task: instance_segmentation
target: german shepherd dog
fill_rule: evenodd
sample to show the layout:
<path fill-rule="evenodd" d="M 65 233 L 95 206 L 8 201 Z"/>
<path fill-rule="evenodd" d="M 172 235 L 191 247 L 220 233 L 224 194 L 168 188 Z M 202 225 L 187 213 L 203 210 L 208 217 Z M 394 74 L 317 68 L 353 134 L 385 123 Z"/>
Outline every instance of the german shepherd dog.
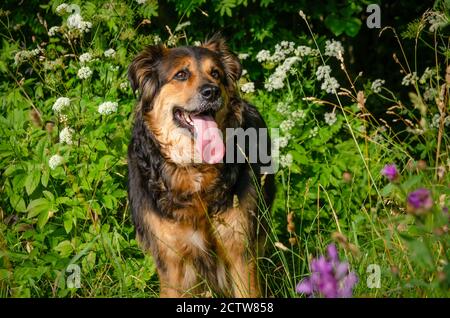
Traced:
<path fill-rule="evenodd" d="M 238 162 L 223 159 L 227 152 L 232 151 L 248 154 L 249 145 L 239 146 L 235 138 L 225 146 L 222 137 L 228 128 L 241 128 L 241 132 L 249 128 L 266 128 L 266 124 L 254 106 L 247 103 L 240 98 L 236 83 L 243 71 L 238 58 L 231 52 L 220 35 L 215 35 L 200 46 L 188 46 L 169 49 L 161 45 L 146 47 L 130 64 L 128 74 L 133 91 L 138 93 L 139 97 L 134 116 L 134 126 L 128 152 L 129 181 L 128 189 L 133 221 L 137 232 L 137 238 L 144 251 L 151 252 L 157 267 L 161 297 L 200 297 L 210 295 L 225 297 L 261 297 L 261 289 L 258 277 L 257 258 L 261 255 L 267 231 L 261 213 L 268 213 L 274 194 L 274 184 L 273 175 L 263 173 L 261 160 Z M 266 146 L 271 144 L 267 133 L 265 142 Z M 259 140 L 251 145 L 260 144 Z M 206 153 L 207 148 L 214 150 Z"/>

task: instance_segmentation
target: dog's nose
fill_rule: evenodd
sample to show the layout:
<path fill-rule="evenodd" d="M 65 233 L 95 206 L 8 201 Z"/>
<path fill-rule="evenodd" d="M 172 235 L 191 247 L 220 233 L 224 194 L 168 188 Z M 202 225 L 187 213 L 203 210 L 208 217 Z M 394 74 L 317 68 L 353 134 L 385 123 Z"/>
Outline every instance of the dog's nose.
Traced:
<path fill-rule="evenodd" d="M 200 90 L 200 93 L 204 99 L 208 101 L 212 101 L 216 100 L 219 96 L 220 91 L 218 86 L 211 84 L 206 84 L 202 86 Z"/>

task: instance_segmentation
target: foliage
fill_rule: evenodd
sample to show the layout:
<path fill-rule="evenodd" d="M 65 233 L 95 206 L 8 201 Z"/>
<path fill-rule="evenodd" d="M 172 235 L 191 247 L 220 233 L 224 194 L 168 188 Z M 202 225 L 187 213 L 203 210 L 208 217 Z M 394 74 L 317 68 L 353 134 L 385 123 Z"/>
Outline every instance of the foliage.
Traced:
<path fill-rule="evenodd" d="M 327 5 L 285 2 L 233 0 L 221 1 L 74 1 L 78 6 L 61 7 L 62 1 L 56 0 L 43 4 L 36 0 L 27 2 L 28 8 L 10 0 L 0 11 L 2 46 L 0 50 L 1 105 L 0 116 L 0 294 L 5 297 L 75 297 L 98 296 L 148 297 L 158 295 L 158 285 L 153 261 L 138 248 L 129 215 L 126 187 L 127 173 L 126 150 L 130 134 L 134 97 L 127 80 L 127 67 L 133 57 L 143 46 L 163 42 L 168 46 L 196 43 L 213 30 L 222 29 L 240 55 L 245 71 L 239 83 L 243 97 L 257 106 L 270 127 L 279 127 L 280 169 L 276 174 L 277 196 L 269 220 L 272 232 L 266 243 L 267 255 L 261 262 L 261 274 L 267 285 L 267 294 L 282 297 L 299 297 L 294 288 L 309 272 L 309 259 L 323 252 L 332 239 L 339 245 L 351 268 L 360 277 L 355 296 L 414 297 L 447 296 L 450 279 L 448 244 L 449 171 L 450 167 L 448 126 L 450 122 L 448 48 L 448 1 L 437 1 L 433 9 L 404 27 L 401 33 L 404 40 L 397 49 L 389 48 L 401 75 L 375 80 L 356 74 L 360 71 L 349 48 L 362 39 L 366 0 L 353 0 L 343 6 L 337 1 L 328 1 Z M 422 217 L 407 210 L 408 194 L 419 188 L 430 189 L 434 205 Z M 370 263 L 381 267 L 381 287 L 374 289 L 365 285 Z M 399 182 L 388 182 L 380 173 L 385 164 L 397 164 L 400 177 Z M 70 265 L 81 266 L 81 288 L 67 286 Z M 294 25 L 308 32 L 312 20 L 314 33 L 301 32 L 287 21 L 290 16 Z M 308 9 L 306 22 L 297 12 L 302 7 Z M 332 39 L 332 34 L 341 36 L 341 42 Z M 384 29 L 381 35 L 385 36 L 393 29 Z M 384 56 L 377 56 L 380 66 Z"/>

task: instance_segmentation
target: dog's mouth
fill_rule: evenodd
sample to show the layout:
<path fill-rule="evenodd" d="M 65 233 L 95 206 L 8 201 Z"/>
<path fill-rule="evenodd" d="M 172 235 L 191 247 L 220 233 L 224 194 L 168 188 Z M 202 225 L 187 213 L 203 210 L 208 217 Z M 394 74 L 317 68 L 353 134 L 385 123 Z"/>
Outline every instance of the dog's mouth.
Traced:
<path fill-rule="evenodd" d="M 178 126 L 187 129 L 192 135 L 195 141 L 195 146 L 203 161 L 211 164 L 220 162 L 222 159 L 225 152 L 224 144 L 222 139 L 222 135 L 214 118 L 216 113 L 216 111 L 212 108 L 205 108 L 195 111 L 187 111 L 181 107 L 175 106 L 173 112 L 174 120 Z"/>

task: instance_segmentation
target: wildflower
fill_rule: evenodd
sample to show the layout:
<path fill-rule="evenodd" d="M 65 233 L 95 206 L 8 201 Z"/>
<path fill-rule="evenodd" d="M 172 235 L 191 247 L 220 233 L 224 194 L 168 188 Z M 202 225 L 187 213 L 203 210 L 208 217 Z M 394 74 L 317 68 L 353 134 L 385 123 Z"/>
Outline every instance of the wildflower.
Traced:
<path fill-rule="evenodd" d="M 56 155 L 51 156 L 48 162 L 49 167 L 53 170 L 58 166 L 62 164 L 64 158 L 61 156 L 56 154 Z"/>
<path fill-rule="evenodd" d="M 295 49 L 294 53 L 295 55 L 300 57 L 311 56 L 316 55 L 317 51 L 307 46 L 299 46 Z"/>
<path fill-rule="evenodd" d="M 395 164 L 388 164 L 382 169 L 381 174 L 384 176 L 391 182 L 394 182 L 398 180 L 400 176 L 398 172 L 397 168 Z"/>
<path fill-rule="evenodd" d="M 59 26 L 52 26 L 48 31 L 48 35 L 51 37 L 56 35 L 57 32 L 59 32 L 60 28 Z"/>
<path fill-rule="evenodd" d="M 292 112 L 292 117 L 296 119 L 303 119 L 305 116 L 305 112 L 302 110 L 294 110 L 296 111 Z"/>
<path fill-rule="evenodd" d="M 59 97 L 54 103 L 52 108 L 54 112 L 58 113 L 62 111 L 65 108 L 70 105 L 70 99 L 66 97 Z"/>
<path fill-rule="evenodd" d="M 308 138 L 312 138 L 316 136 L 318 133 L 319 128 L 317 127 L 315 127 L 309 131 L 309 133 Z"/>
<path fill-rule="evenodd" d="M 313 296 L 321 295 L 327 298 L 347 298 L 352 296 L 353 288 L 358 281 L 357 275 L 353 272 L 349 272 L 349 263 L 340 261 L 336 247 L 334 244 L 330 244 L 327 248 L 327 254 L 328 255 L 313 259 L 310 264 L 311 276 L 303 280 L 297 285 L 296 290 L 297 292 Z"/>
<path fill-rule="evenodd" d="M 428 189 L 420 188 L 408 194 L 407 201 L 407 212 L 416 215 L 423 215 L 431 209 L 433 205 L 433 201 L 431 193 Z"/>
<path fill-rule="evenodd" d="M 83 33 L 88 32 L 89 32 L 92 27 L 92 23 L 90 22 L 84 21 L 82 17 L 79 13 L 74 13 L 68 17 L 67 22 L 67 26 L 71 29 L 76 29 Z"/>
<path fill-rule="evenodd" d="M 329 77 L 325 79 L 320 88 L 330 94 L 332 93 L 336 93 L 337 89 L 339 89 L 340 85 L 334 77 Z"/>
<path fill-rule="evenodd" d="M 295 122 L 292 119 L 288 119 L 281 122 L 280 127 L 281 130 L 286 132 L 290 130 L 295 126 Z"/>
<path fill-rule="evenodd" d="M 290 112 L 289 106 L 288 104 L 283 102 L 279 102 L 276 107 L 277 111 L 281 114 L 284 115 L 288 115 Z"/>
<path fill-rule="evenodd" d="M 434 88 L 430 87 L 425 90 L 423 94 L 423 97 L 425 101 L 433 101 L 437 95 L 437 90 Z"/>
<path fill-rule="evenodd" d="M 65 128 L 61 130 L 59 137 L 61 143 L 65 143 L 69 145 L 73 144 L 72 137 L 73 131 L 74 130 L 68 127 L 65 127 Z"/>
<path fill-rule="evenodd" d="M 92 71 L 89 67 L 85 66 L 83 67 L 82 67 L 78 70 L 77 75 L 81 80 L 87 79 L 91 77 L 93 72 Z"/>
<path fill-rule="evenodd" d="M 254 83 L 253 82 L 250 82 L 243 84 L 241 87 L 242 92 L 247 93 L 254 93 L 255 89 Z"/>
<path fill-rule="evenodd" d="M 67 12 L 66 10 L 68 7 L 69 6 L 65 3 L 63 3 L 59 5 L 58 6 L 56 9 L 56 13 L 60 15 L 62 15 L 66 13 Z"/>
<path fill-rule="evenodd" d="M 326 66 L 320 66 L 317 68 L 316 75 L 317 79 L 320 80 L 325 79 L 330 77 L 331 69 L 328 65 L 324 65 Z"/>
<path fill-rule="evenodd" d="M 431 68 L 427 67 L 424 72 L 419 81 L 421 84 L 425 84 L 427 80 L 432 78 L 434 70 Z"/>
<path fill-rule="evenodd" d="M 256 56 L 257 61 L 261 63 L 264 62 L 269 61 L 271 57 L 271 55 L 269 51 L 267 50 L 261 50 Z"/>
<path fill-rule="evenodd" d="M 24 50 L 17 52 L 14 57 L 14 65 L 18 65 L 22 63 L 25 60 L 31 57 L 31 55 L 28 51 Z"/>
<path fill-rule="evenodd" d="M 337 121 L 336 114 L 333 112 L 329 113 L 325 113 L 324 118 L 326 123 L 330 126 L 331 126 Z"/>
<path fill-rule="evenodd" d="M 244 60 L 248 58 L 249 56 L 249 54 L 247 53 L 240 53 L 239 52 L 238 57 L 240 60 Z"/>
<path fill-rule="evenodd" d="M 284 148 L 288 145 L 289 139 L 287 136 L 282 136 L 284 137 L 280 137 L 277 139 L 279 148 Z"/>
<path fill-rule="evenodd" d="M 380 93 L 381 91 L 382 86 L 385 84 L 385 81 L 381 79 L 377 79 L 372 83 L 371 88 L 371 90 L 375 93 Z"/>
<path fill-rule="evenodd" d="M 276 68 L 275 72 L 269 77 L 268 81 L 265 85 L 265 87 L 269 92 L 274 90 L 276 89 L 280 89 L 284 87 L 284 81 L 286 78 L 290 69 L 294 63 L 298 61 L 300 59 L 297 57 L 289 57 L 280 65 Z"/>
<path fill-rule="evenodd" d="M 431 12 L 430 12 L 427 18 L 427 20 L 430 25 L 430 29 L 429 27 L 430 32 L 434 32 L 442 28 L 447 25 L 449 21 L 446 15 L 442 13 L 434 11 L 433 11 Z"/>
<path fill-rule="evenodd" d="M 280 156 L 280 163 L 282 167 L 289 167 L 291 166 L 293 162 L 293 158 L 291 154 L 289 152 L 288 154 Z"/>
<path fill-rule="evenodd" d="M 325 44 L 325 53 L 323 53 L 327 56 L 331 56 L 341 60 L 344 52 L 344 49 L 340 41 L 331 40 L 327 40 Z"/>
<path fill-rule="evenodd" d="M 246 69 L 243 69 L 241 75 L 242 76 L 244 76 L 249 73 L 248 72 Z"/>
<path fill-rule="evenodd" d="M 439 128 L 440 119 L 440 115 L 441 114 L 437 113 L 433 116 L 430 126 L 433 128 Z"/>
<path fill-rule="evenodd" d="M 113 58 L 115 56 L 116 52 L 114 49 L 111 48 L 109 49 L 104 52 L 104 56 L 108 58 Z"/>
<path fill-rule="evenodd" d="M 136 0 L 137 3 L 141 5 L 146 3 L 148 1 L 146 0 Z"/>
<path fill-rule="evenodd" d="M 295 48 L 294 47 L 295 43 L 293 42 L 283 41 L 278 44 L 275 45 L 275 50 L 274 54 L 269 59 L 273 62 L 278 63 L 286 59 L 287 56 L 293 52 L 294 52 Z"/>
<path fill-rule="evenodd" d="M 105 102 L 99 105 L 98 110 L 99 113 L 103 115 L 107 115 L 117 111 L 118 105 L 118 103 L 117 102 L 113 102 L 107 101 L 109 102 Z"/>
<path fill-rule="evenodd" d="M 124 91 L 126 91 L 128 88 L 128 84 L 127 82 L 123 82 L 119 84 L 119 88 Z"/>
<path fill-rule="evenodd" d="M 416 72 L 414 72 L 407 74 L 402 80 L 402 85 L 405 86 L 413 85 L 418 79 L 417 74 Z"/>
<path fill-rule="evenodd" d="M 91 61 L 92 59 L 92 55 L 89 53 L 84 53 L 80 55 L 79 58 L 81 64 L 84 64 Z"/>

